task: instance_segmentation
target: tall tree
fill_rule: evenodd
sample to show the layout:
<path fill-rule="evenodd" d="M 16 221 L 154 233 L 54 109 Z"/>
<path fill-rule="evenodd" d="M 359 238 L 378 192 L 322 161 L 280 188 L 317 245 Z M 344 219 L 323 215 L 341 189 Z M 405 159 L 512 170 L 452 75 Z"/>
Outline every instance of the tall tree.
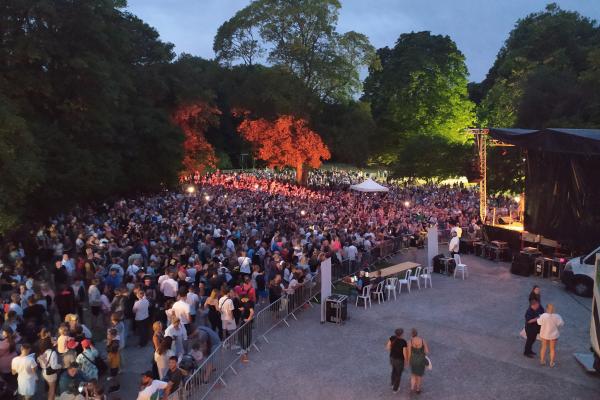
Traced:
<path fill-rule="evenodd" d="M 328 101 L 339 100 L 348 100 L 362 88 L 358 72 L 363 66 L 376 65 L 375 52 L 365 35 L 355 32 L 337 33 L 336 28 L 341 3 L 337 0 L 255 0 L 220 27 L 216 35 L 213 46 L 217 59 L 227 64 L 238 61 L 251 64 L 266 53 L 268 62 L 274 65 L 282 66 L 299 77 L 309 88 Z"/>
<path fill-rule="evenodd" d="M 551 125 L 598 126 L 600 120 L 593 118 L 598 115 L 587 105 L 598 101 L 600 95 L 588 91 L 589 77 L 594 75 L 594 55 L 600 48 L 600 31 L 596 22 L 580 15 L 576 12 L 563 10 L 555 4 L 549 4 L 544 11 L 533 13 L 518 21 L 499 53 L 495 62 L 481 86 L 484 95 L 479 112 L 479 118 L 482 124 L 488 126 L 518 126 L 524 128 L 543 128 Z M 591 98 L 583 94 L 592 94 Z"/>
<path fill-rule="evenodd" d="M 242 137 L 253 145 L 256 157 L 266 162 L 269 167 L 274 168 L 292 167 L 296 169 L 296 178 L 298 183 L 305 183 L 306 167 L 316 168 L 320 167 L 322 161 L 330 158 L 330 152 L 317 133 L 311 130 L 305 120 L 288 115 L 282 115 L 273 122 L 263 119 L 252 120 L 246 117 L 238 127 L 238 131 Z"/>
<path fill-rule="evenodd" d="M 378 127 L 377 141 L 379 145 L 374 158 L 379 163 L 394 166 L 400 171 L 411 171 L 411 165 L 401 165 L 416 155 L 426 163 L 428 159 L 433 164 L 437 158 L 432 157 L 432 153 L 441 149 L 414 145 L 425 141 L 420 136 L 431 136 L 430 145 L 446 142 L 450 145 L 463 143 L 468 139 L 463 130 L 474 124 L 474 104 L 468 99 L 467 86 L 467 70 L 464 56 L 448 36 L 432 35 L 428 32 L 415 32 L 407 34 L 402 34 L 392 49 L 387 47 L 377 50 L 382 65 L 380 70 L 371 69 L 365 83 L 364 100 L 370 103 L 374 119 Z M 411 175 L 416 176 L 426 171 L 413 167 Z M 461 169 L 457 166 L 455 173 L 460 175 Z"/>
<path fill-rule="evenodd" d="M 209 169 L 217 168 L 217 159 L 214 148 L 205 138 L 205 133 L 208 128 L 217 124 L 218 118 L 220 111 L 214 107 L 212 107 L 204 102 L 180 106 L 173 114 L 173 119 L 177 125 L 181 127 L 185 135 L 184 148 L 184 157 L 182 163 L 182 170 L 179 177 L 183 178 L 197 174 L 203 175 Z"/>
<path fill-rule="evenodd" d="M 40 177 L 30 194 L 19 203 L 26 214 L 64 209 L 75 203 L 117 194 L 133 193 L 143 190 L 153 190 L 175 181 L 181 158 L 182 133 L 171 122 L 167 87 L 162 70 L 173 58 L 172 45 L 161 42 L 156 31 L 124 10 L 127 2 L 115 0 L 24 0 L 3 2 L 0 9 L 0 89 L 14 107 L 15 118 L 10 129 L 14 129 L 17 120 L 26 121 L 26 127 L 33 140 L 32 148 L 37 149 L 37 168 L 44 173 L 31 172 Z M 19 215 L 18 206 L 14 204 L 15 216 Z"/>
<path fill-rule="evenodd" d="M 518 21 L 499 53 L 495 62 L 480 86 L 480 93 L 483 97 L 478 109 L 478 118 L 482 126 L 534 128 L 555 127 L 600 127 L 600 80 L 598 76 L 600 61 L 600 30 L 596 22 L 575 12 L 563 10 L 555 4 L 549 4 L 544 11 L 533 13 Z M 488 182 L 491 191 L 505 191 L 521 192 L 524 187 L 524 172 L 523 153 L 517 148 L 490 149 Z"/>

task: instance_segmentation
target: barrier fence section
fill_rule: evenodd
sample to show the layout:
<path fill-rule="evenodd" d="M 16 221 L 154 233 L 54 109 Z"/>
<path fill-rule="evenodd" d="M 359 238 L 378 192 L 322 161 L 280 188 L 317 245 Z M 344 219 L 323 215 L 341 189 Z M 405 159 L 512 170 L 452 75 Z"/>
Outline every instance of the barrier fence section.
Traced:
<path fill-rule="evenodd" d="M 227 385 L 224 379 L 225 373 L 230 372 L 237 376 L 235 365 L 243 354 L 252 350 L 260 353 L 259 343 L 269 344 L 267 336 L 271 331 L 282 323 L 289 327 L 288 318 L 297 319 L 297 314 L 304 308 L 313 307 L 312 303 L 320 293 L 320 275 L 317 274 L 294 289 L 287 290 L 279 299 L 257 312 L 252 320 L 245 322 L 224 340 L 217 348 L 191 375 L 183 386 L 178 390 L 178 400 L 198 400 L 205 399 L 217 384 Z M 332 281 L 336 282 L 355 273 L 362 268 L 371 266 L 377 262 L 391 258 L 406 247 L 406 237 L 398 237 L 383 242 L 376 246 L 369 252 L 362 253 L 360 258 L 356 260 L 343 260 L 332 269 Z"/>

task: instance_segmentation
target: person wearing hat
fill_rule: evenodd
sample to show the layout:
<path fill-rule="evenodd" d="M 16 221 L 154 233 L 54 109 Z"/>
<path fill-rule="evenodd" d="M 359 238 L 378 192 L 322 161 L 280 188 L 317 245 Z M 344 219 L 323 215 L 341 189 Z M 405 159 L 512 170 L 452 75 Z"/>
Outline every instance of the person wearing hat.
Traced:
<path fill-rule="evenodd" d="M 93 379 L 96 380 L 98 379 L 98 369 L 95 363 L 98 356 L 98 351 L 93 345 L 89 339 L 85 339 L 80 343 L 83 349 L 82 353 L 78 355 L 76 359 L 76 363 L 80 366 L 80 370 L 88 381 Z"/>

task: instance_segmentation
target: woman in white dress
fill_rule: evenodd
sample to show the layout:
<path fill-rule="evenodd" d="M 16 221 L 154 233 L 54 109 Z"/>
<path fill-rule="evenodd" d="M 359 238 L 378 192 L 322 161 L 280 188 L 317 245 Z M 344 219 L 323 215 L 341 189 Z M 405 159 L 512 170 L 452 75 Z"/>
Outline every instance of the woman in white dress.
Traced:
<path fill-rule="evenodd" d="M 36 375 L 37 364 L 34 358 L 34 355 L 30 354 L 31 348 L 30 344 L 23 344 L 21 347 L 21 354 L 13 359 L 11 365 L 12 374 L 17 375 L 18 389 L 18 394 L 26 400 L 30 399 L 34 396 L 36 387 L 37 373 Z"/>
<path fill-rule="evenodd" d="M 545 358 L 548 347 L 550 351 L 550 367 L 555 367 L 555 350 L 557 341 L 560 335 L 559 328 L 563 326 L 564 322 L 561 316 L 555 313 L 554 305 L 550 303 L 546 308 L 546 312 L 541 315 L 536 322 L 540 325 L 540 337 L 541 341 L 540 360 L 540 365 L 545 365 Z"/>

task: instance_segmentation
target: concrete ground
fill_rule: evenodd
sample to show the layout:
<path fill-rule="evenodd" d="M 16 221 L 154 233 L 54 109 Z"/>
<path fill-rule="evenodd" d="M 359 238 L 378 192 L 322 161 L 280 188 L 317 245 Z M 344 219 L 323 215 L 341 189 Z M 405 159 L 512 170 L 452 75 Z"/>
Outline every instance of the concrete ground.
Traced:
<path fill-rule="evenodd" d="M 589 348 L 589 332 L 591 300 L 573 296 L 565 291 L 562 285 L 546 279 L 510 275 L 508 263 L 497 263 L 467 255 L 462 259 L 469 267 L 469 277 L 465 281 L 435 274 L 432 288 L 403 293 L 397 300 L 377 305 L 367 310 L 348 305 L 349 318 L 343 326 L 319 322 L 319 309 L 315 307 L 302 313 L 289 329 L 282 325 L 269 334 L 269 344 L 260 343 L 261 352 L 251 352 L 249 364 L 237 366 L 238 376 L 228 373 L 224 376 L 227 386 L 218 386 L 209 397 L 213 399 L 360 399 L 393 398 L 452 399 L 600 399 L 600 378 L 586 373 L 573 357 L 573 352 L 587 352 Z M 523 324 L 528 294 L 534 284 L 541 286 L 543 303 L 553 302 L 565 321 L 558 347 L 557 365 L 554 369 L 540 366 L 537 359 L 523 357 L 524 340 L 517 336 Z M 399 393 L 393 394 L 389 385 L 390 370 L 384 345 L 396 327 L 403 327 L 407 333 L 414 326 L 429 343 L 433 370 L 425 375 L 423 392 L 419 395 L 409 393 L 409 374 L 405 370 Z M 404 254 L 403 259 L 424 262 L 425 252 L 421 250 Z M 533 348 L 539 350 L 539 341 Z"/>

